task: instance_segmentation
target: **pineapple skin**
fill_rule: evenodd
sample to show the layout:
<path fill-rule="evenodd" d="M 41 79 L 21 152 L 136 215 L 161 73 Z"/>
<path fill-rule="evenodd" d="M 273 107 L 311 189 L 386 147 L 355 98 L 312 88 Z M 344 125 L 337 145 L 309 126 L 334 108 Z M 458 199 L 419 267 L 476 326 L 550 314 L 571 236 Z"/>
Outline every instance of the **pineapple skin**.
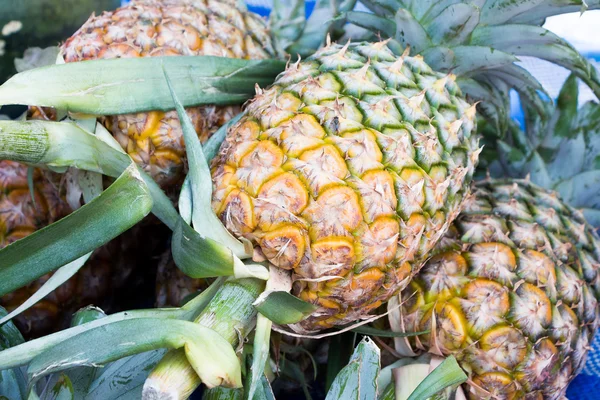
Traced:
<path fill-rule="evenodd" d="M 440 355 L 454 355 L 463 369 L 469 374 L 468 391 L 471 399 L 564 399 L 567 386 L 584 366 L 586 355 L 599 322 L 600 267 L 600 240 L 581 213 L 567 205 L 555 194 L 524 180 L 509 181 L 487 180 L 477 185 L 464 210 L 437 247 L 432 257 L 401 295 L 402 307 L 402 322 L 407 332 L 430 330 L 432 333 L 405 340 L 412 348 Z"/>
<path fill-rule="evenodd" d="M 262 59 L 273 58 L 276 54 L 264 22 L 258 15 L 238 9 L 234 0 L 138 0 L 116 10 L 92 17 L 71 37 L 62 45 L 61 52 L 66 62 L 72 62 L 96 59 L 187 55 L 207 55 L 248 59 Z M 185 149 L 183 136 L 176 111 L 162 112 L 155 112 L 109 116 L 102 118 L 103 122 L 128 154 L 165 189 L 177 187 L 182 181 L 185 171 Z M 205 140 L 221 126 L 240 111 L 239 106 L 219 106 L 208 105 L 188 108 L 187 112 L 201 140 Z"/>
<path fill-rule="evenodd" d="M 339 45 L 329 44 L 307 60 L 290 65 L 269 89 L 262 90 L 247 104 L 247 115 L 231 129 L 212 165 L 214 211 L 234 235 L 248 239 L 274 266 L 293 271 L 293 292 L 300 298 L 319 307 L 312 315 L 293 329 L 313 331 L 362 319 L 408 284 L 426 256 L 460 211 L 479 153 L 475 132 L 475 109 L 462 98 L 452 75 L 442 75 L 431 70 L 420 57 L 394 56 L 384 42 Z"/>

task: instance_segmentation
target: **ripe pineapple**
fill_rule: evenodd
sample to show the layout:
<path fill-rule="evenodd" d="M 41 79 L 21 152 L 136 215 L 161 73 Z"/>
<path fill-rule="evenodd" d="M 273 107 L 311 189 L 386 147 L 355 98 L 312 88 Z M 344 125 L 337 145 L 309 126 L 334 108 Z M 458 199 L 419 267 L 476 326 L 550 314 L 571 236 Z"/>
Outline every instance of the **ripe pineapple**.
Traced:
<path fill-rule="evenodd" d="M 579 212 L 562 202 L 557 195 L 523 180 L 487 180 L 478 184 L 462 212 L 435 250 L 432 257 L 401 295 L 402 327 L 406 332 L 427 331 L 431 332 L 408 339 L 398 339 L 405 350 L 427 351 L 439 355 L 455 355 L 461 366 L 469 374 L 468 389 L 470 398 L 501 399 L 563 399 L 568 384 L 582 369 L 588 349 L 599 322 L 598 297 L 600 293 L 600 239 Z"/>
<path fill-rule="evenodd" d="M 319 307 L 298 329 L 315 330 L 354 321 L 365 316 L 405 286 L 459 211 L 474 169 L 479 151 L 474 133 L 475 109 L 463 99 L 452 75 L 445 75 L 432 71 L 420 57 L 395 57 L 384 42 L 339 45 L 330 43 L 305 61 L 289 66 L 269 89 L 261 90 L 247 106 L 247 114 L 230 130 L 218 156 L 213 161 L 213 209 L 231 233 L 249 240 L 274 266 L 293 271 L 294 294 Z"/>
<path fill-rule="evenodd" d="M 63 44 L 61 53 L 66 63 L 94 59 L 187 55 L 207 55 L 251 59 L 265 59 L 277 56 L 264 22 L 259 16 L 239 9 L 235 0 L 137 0 L 114 11 L 91 17 L 78 31 Z M 184 142 L 176 111 L 154 112 L 103 117 L 103 122 L 130 156 L 140 165 L 165 189 L 170 189 L 181 183 L 184 176 Z M 239 106 L 220 106 L 208 105 L 186 109 L 200 138 L 204 141 L 223 124 L 239 112 Z"/>

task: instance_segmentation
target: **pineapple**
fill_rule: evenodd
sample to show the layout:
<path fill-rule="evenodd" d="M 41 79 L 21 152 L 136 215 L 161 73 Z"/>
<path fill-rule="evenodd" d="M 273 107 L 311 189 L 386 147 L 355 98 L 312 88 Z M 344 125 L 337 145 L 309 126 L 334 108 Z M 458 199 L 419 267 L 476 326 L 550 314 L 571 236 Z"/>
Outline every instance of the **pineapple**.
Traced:
<path fill-rule="evenodd" d="M 255 14 L 238 9 L 234 0 L 137 0 L 114 11 L 91 17 L 79 30 L 62 45 L 61 54 L 66 62 L 127 57 L 142 57 L 188 55 L 209 55 L 235 58 L 258 59 L 272 58 L 277 55 L 264 22 Z M 148 113 L 108 116 L 102 118 L 103 122 L 128 154 L 165 189 L 174 189 L 183 181 L 185 161 L 183 136 L 176 111 L 154 111 Z M 203 141 L 240 111 L 239 106 L 225 106 L 208 105 L 186 109 L 199 136 Z M 35 108 L 33 117 L 44 116 L 53 118 L 52 112 Z"/>
<path fill-rule="evenodd" d="M 213 187 L 213 209 L 232 234 L 251 241 L 259 254 L 277 267 L 293 271 L 294 295 L 317 306 L 318 310 L 296 327 L 300 330 L 316 330 L 355 321 L 366 316 L 408 283 L 461 208 L 479 153 L 475 134 L 475 108 L 463 99 L 452 75 L 436 73 L 420 57 L 394 56 L 384 41 L 379 43 L 329 44 L 305 61 L 290 65 L 269 89 L 261 90 L 247 106 L 247 114 L 231 129 L 212 165 Z"/>
<path fill-rule="evenodd" d="M 600 239 L 578 211 L 567 205 L 555 194 L 524 180 L 487 180 L 477 184 L 463 211 L 434 251 L 433 255 L 400 296 L 402 318 L 399 324 L 406 332 L 431 331 L 409 339 L 399 339 L 401 352 L 411 356 L 413 351 L 423 351 L 445 356 L 452 354 L 469 375 L 468 390 L 471 399 L 559 399 L 564 397 L 568 383 L 582 370 L 588 349 L 599 322 L 598 297 L 600 293 Z"/>

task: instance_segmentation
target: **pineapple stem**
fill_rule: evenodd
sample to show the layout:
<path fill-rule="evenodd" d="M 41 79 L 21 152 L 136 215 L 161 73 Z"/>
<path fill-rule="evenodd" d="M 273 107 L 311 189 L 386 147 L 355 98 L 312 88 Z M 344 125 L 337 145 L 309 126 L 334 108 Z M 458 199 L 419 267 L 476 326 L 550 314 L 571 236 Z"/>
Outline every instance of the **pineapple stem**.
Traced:
<path fill-rule="evenodd" d="M 256 310 L 252 305 L 264 288 L 265 282 L 261 280 L 248 278 L 236 280 L 231 279 L 224 283 L 211 301 L 195 320 L 195 322 L 212 329 L 218 333 L 236 348 L 241 340 L 251 331 L 256 321 Z M 187 398 L 202 382 L 188 361 L 183 349 L 169 351 L 152 371 L 144 384 L 142 399 L 176 399 Z"/>

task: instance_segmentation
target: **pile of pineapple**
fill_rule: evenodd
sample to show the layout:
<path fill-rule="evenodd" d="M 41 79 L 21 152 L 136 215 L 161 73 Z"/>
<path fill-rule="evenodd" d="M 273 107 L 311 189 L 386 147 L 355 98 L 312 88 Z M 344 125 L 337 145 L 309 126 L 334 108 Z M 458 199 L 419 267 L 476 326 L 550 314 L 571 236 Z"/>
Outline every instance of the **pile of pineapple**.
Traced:
<path fill-rule="evenodd" d="M 600 319 L 600 239 L 592 226 L 600 222 L 597 132 L 600 128 L 600 107 L 594 102 L 577 109 L 578 80 L 600 97 L 600 80 L 595 69 L 573 47 L 541 26 L 547 16 L 600 7 L 599 1 L 412 0 L 360 1 L 369 11 L 355 11 L 356 1 L 319 1 L 307 19 L 303 0 L 275 4 L 268 23 L 233 0 L 136 0 L 120 8 L 93 16 L 59 47 L 56 64 L 21 72 L 0 86 L 0 105 L 18 104 L 30 106 L 21 119 L 0 123 L 0 302 L 5 309 L 0 320 L 0 398 L 186 399 L 202 384 L 205 399 L 270 399 L 303 389 L 307 398 L 315 361 L 325 365 L 327 394 L 313 387 L 312 397 L 332 399 L 563 399 L 570 382 L 582 369 Z M 533 56 L 561 65 L 572 72 L 554 106 L 539 82 L 516 63 L 519 56 Z M 509 90 L 516 90 L 526 111 L 526 130 L 510 120 Z M 123 301 L 138 291 L 139 303 Z M 352 354 L 357 335 L 365 335 Z"/>

